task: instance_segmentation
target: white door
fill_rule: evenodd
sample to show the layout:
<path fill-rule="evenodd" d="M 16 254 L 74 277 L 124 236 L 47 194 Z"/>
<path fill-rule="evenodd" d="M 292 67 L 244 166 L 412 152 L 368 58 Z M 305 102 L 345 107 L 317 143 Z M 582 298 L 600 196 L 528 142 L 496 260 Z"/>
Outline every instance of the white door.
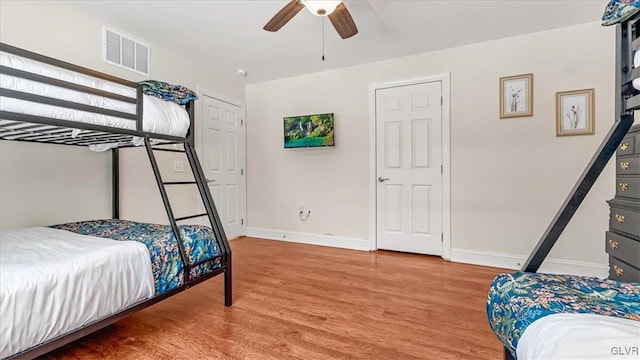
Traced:
<path fill-rule="evenodd" d="M 209 187 L 226 234 L 229 239 L 244 235 L 245 197 L 244 163 L 245 150 L 244 141 L 244 125 L 242 117 L 242 107 L 202 94 L 201 98 L 202 104 L 202 122 L 201 133 L 202 165 Z"/>
<path fill-rule="evenodd" d="M 426 83 L 378 89 L 376 91 L 376 124 L 377 244 L 378 248 L 398 251 L 437 255 L 442 254 L 442 127 L 442 81 L 435 81 Z"/>

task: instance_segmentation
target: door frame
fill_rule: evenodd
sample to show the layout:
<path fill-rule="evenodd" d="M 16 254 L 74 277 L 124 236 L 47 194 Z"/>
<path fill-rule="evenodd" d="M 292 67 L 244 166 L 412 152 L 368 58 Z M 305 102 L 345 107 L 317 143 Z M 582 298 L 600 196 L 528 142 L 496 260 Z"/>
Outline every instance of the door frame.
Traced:
<path fill-rule="evenodd" d="M 369 250 L 377 250 L 377 196 L 376 191 L 377 187 L 376 136 L 376 90 L 440 81 L 442 85 L 442 163 L 443 167 L 442 176 L 442 253 L 441 257 L 447 260 L 451 260 L 451 196 L 450 173 L 450 73 L 444 73 L 424 77 L 375 83 L 369 84 L 369 122 L 370 126 L 369 143 L 369 225 Z"/>
<path fill-rule="evenodd" d="M 240 166 L 245 171 L 240 182 L 243 202 L 239 204 L 241 208 L 240 215 L 244 222 L 241 226 L 241 236 L 246 236 L 247 230 L 247 219 L 246 215 L 247 209 L 247 191 L 246 146 L 246 107 L 243 101 L 223 95 L 223 94 L 202 87 L 196 86 L 196 94 L 200 100 L 204 95 L 226 103 L 239 107 L 241 112 L 241 119 L 242 123 L 240 136 L 241 146 L 243 149 Z M 196 151 L 200 159 L 204 158 L 202 157 L 203 112 L 203 101 L 196 101 L 197 105 L 195 113 L 195 129 L 196 133 L 194 138 Z M 199 210 L 204 211 L 199 194 L 197 194 L 197 202 Z M 203 223 L 206 221 L 203 219 Z"/>

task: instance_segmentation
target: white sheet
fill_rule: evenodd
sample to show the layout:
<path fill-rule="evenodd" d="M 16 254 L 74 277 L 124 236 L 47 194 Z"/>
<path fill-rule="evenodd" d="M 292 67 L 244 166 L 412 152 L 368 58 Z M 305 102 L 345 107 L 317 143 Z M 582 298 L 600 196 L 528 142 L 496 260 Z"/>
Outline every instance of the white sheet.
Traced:
<path fill-rule="evenodd" d="M 0 358 L 6 357 L 105 317 L 154 295 L 154 284 L 149 253 L 145 245 L 137 242 L 112 240 L 81 235 L 62 230 L 41 227 L 1 231 L 0 237 Z"/>
<path fill-rule="evenodd" d="M 634 68 L 640 67 L 640 51 L 636 51 L 634 54 Z M 640 90 L 640 78 L 638 78 L 632 80 L 632 84 L 634 88 Z"/>
<path fill-rule="evenodd" d="M 546 359 L 565 360 L 612 359 L 616 360 L 627 359 L 640 359 L 640 321 L 590 314 L 553 314 L 539 319 L 527 327 L 518 343 L 517 356 L 518 360 L 535 360 Z"/>
<path fill-rule="evenodd" d="M 0 77 L 0 87 L 13 90 L 114 110 L 131 114 L 135 114 L 135 105 L 130 103 L 41 83 L 3 74 Z M 119 128 L 136 129 L 136 121 L 103 115 L 4 97 L 0 97 L 0 110 L 21 113 Z M 137 97 L 135 89 L 119 84 L 96 78 L 6 53 L 0 53 L 0 61 L 1 65 L 90 87 L 133 98 Z M 189 115 L 184 108 L 172 102 L 164 101 L 155 97 L 144 95 L 143 104 L 143 130 L 149 132 L 160 134 L 184 137 L 190 125 Z"/>

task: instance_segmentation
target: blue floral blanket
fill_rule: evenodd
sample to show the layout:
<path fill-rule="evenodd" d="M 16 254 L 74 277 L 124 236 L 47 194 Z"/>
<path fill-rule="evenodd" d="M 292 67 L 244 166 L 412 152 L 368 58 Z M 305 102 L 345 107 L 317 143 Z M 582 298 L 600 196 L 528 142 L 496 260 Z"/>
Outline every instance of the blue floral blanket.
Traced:
<path fill-rule="evenodd" d="M 166 101 L 174 102 L 180 105 L 186 104 L 192 100 L 196 100 L 197 96 L 195 92 L 183 86 L 170 84 L 162 81 L 154 80 L 145 80 L 138 83 L 142 85 L 144 94 L 156 97 Z"/>
<path fill-rule="evenodd" d="M 614 25 L 626 21 L 640 10 L 640 0 L 611 0 L 607 6 L 606 5 L 605 11 L 602 17 L 602 25 L 605 26 Z"/>
<path fill-rule="evenodd" d="M 81 234 L 123 241 L 137 241 L 146 245 L 151 256 L 152 270 L 155 281 L 155 294 L 159 295 L 179 286 L 184 283 L 184 266 L 179 253 L 179 249 L 170 225 L 147 224 L 123 220 L 95 220 L 55 225 L 50 227 Z M 218 257 L 221 253 L 213 231 L 209 227 L 197 225 L 179 225 L 183 240 L 183 244 L 188 260 L 191 264 Z M 221 265 L 220 257 L 214 263 L 209 262 L 192 268 L 190 276 L 194 278 L 208 273 Z"/>
<path fill-rule="evenodd" d="M 527 327 L 539 318 L 556 313 L 589 313 L 631 319 L 640 321 L 640 283 L 626 283 L 610 280 L 604 280 L 593 277 L 516 272 L 509 274 L 500 274 L 493 280 L 488 294 L 487 311 L 490 325 L 493 331 L 506 348 L 510 349 L 514 356 L 519 339 Z"/>

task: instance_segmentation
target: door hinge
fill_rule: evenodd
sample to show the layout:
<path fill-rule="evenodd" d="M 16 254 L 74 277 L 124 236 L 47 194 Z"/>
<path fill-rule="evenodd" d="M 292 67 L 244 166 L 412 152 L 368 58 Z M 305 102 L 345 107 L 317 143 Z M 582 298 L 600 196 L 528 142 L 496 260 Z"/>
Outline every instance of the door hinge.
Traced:
<path fill-rule="evenodd" d="M 244 175 L 244 169 L 240 169 L 242 170 L 240 171 L 241 175 Z"/>
<path fill-rule="evenodd" d="M 241 120 L 241 127 L 243 124 L 243 120 L 241 117 L 240 122 Z"/>
<path fill-rule="evenodd" d="M 443 165 L 441 165 L 441 174 L 443 174 Z"/>
<path fill-rule="evenodd" d="M 441 95 L 441 105 L 443 105 L 443 98 Z"/>
<path fill-rule="evenodd" d="M 441 242 L 443 242 L 444 241 L 443 234 L 442 232 L 441 234 Z"/>
<path fill-rule="evenodd" d="M 241 219 L 241 225 L 244 225 L 244 219 Z"/>

